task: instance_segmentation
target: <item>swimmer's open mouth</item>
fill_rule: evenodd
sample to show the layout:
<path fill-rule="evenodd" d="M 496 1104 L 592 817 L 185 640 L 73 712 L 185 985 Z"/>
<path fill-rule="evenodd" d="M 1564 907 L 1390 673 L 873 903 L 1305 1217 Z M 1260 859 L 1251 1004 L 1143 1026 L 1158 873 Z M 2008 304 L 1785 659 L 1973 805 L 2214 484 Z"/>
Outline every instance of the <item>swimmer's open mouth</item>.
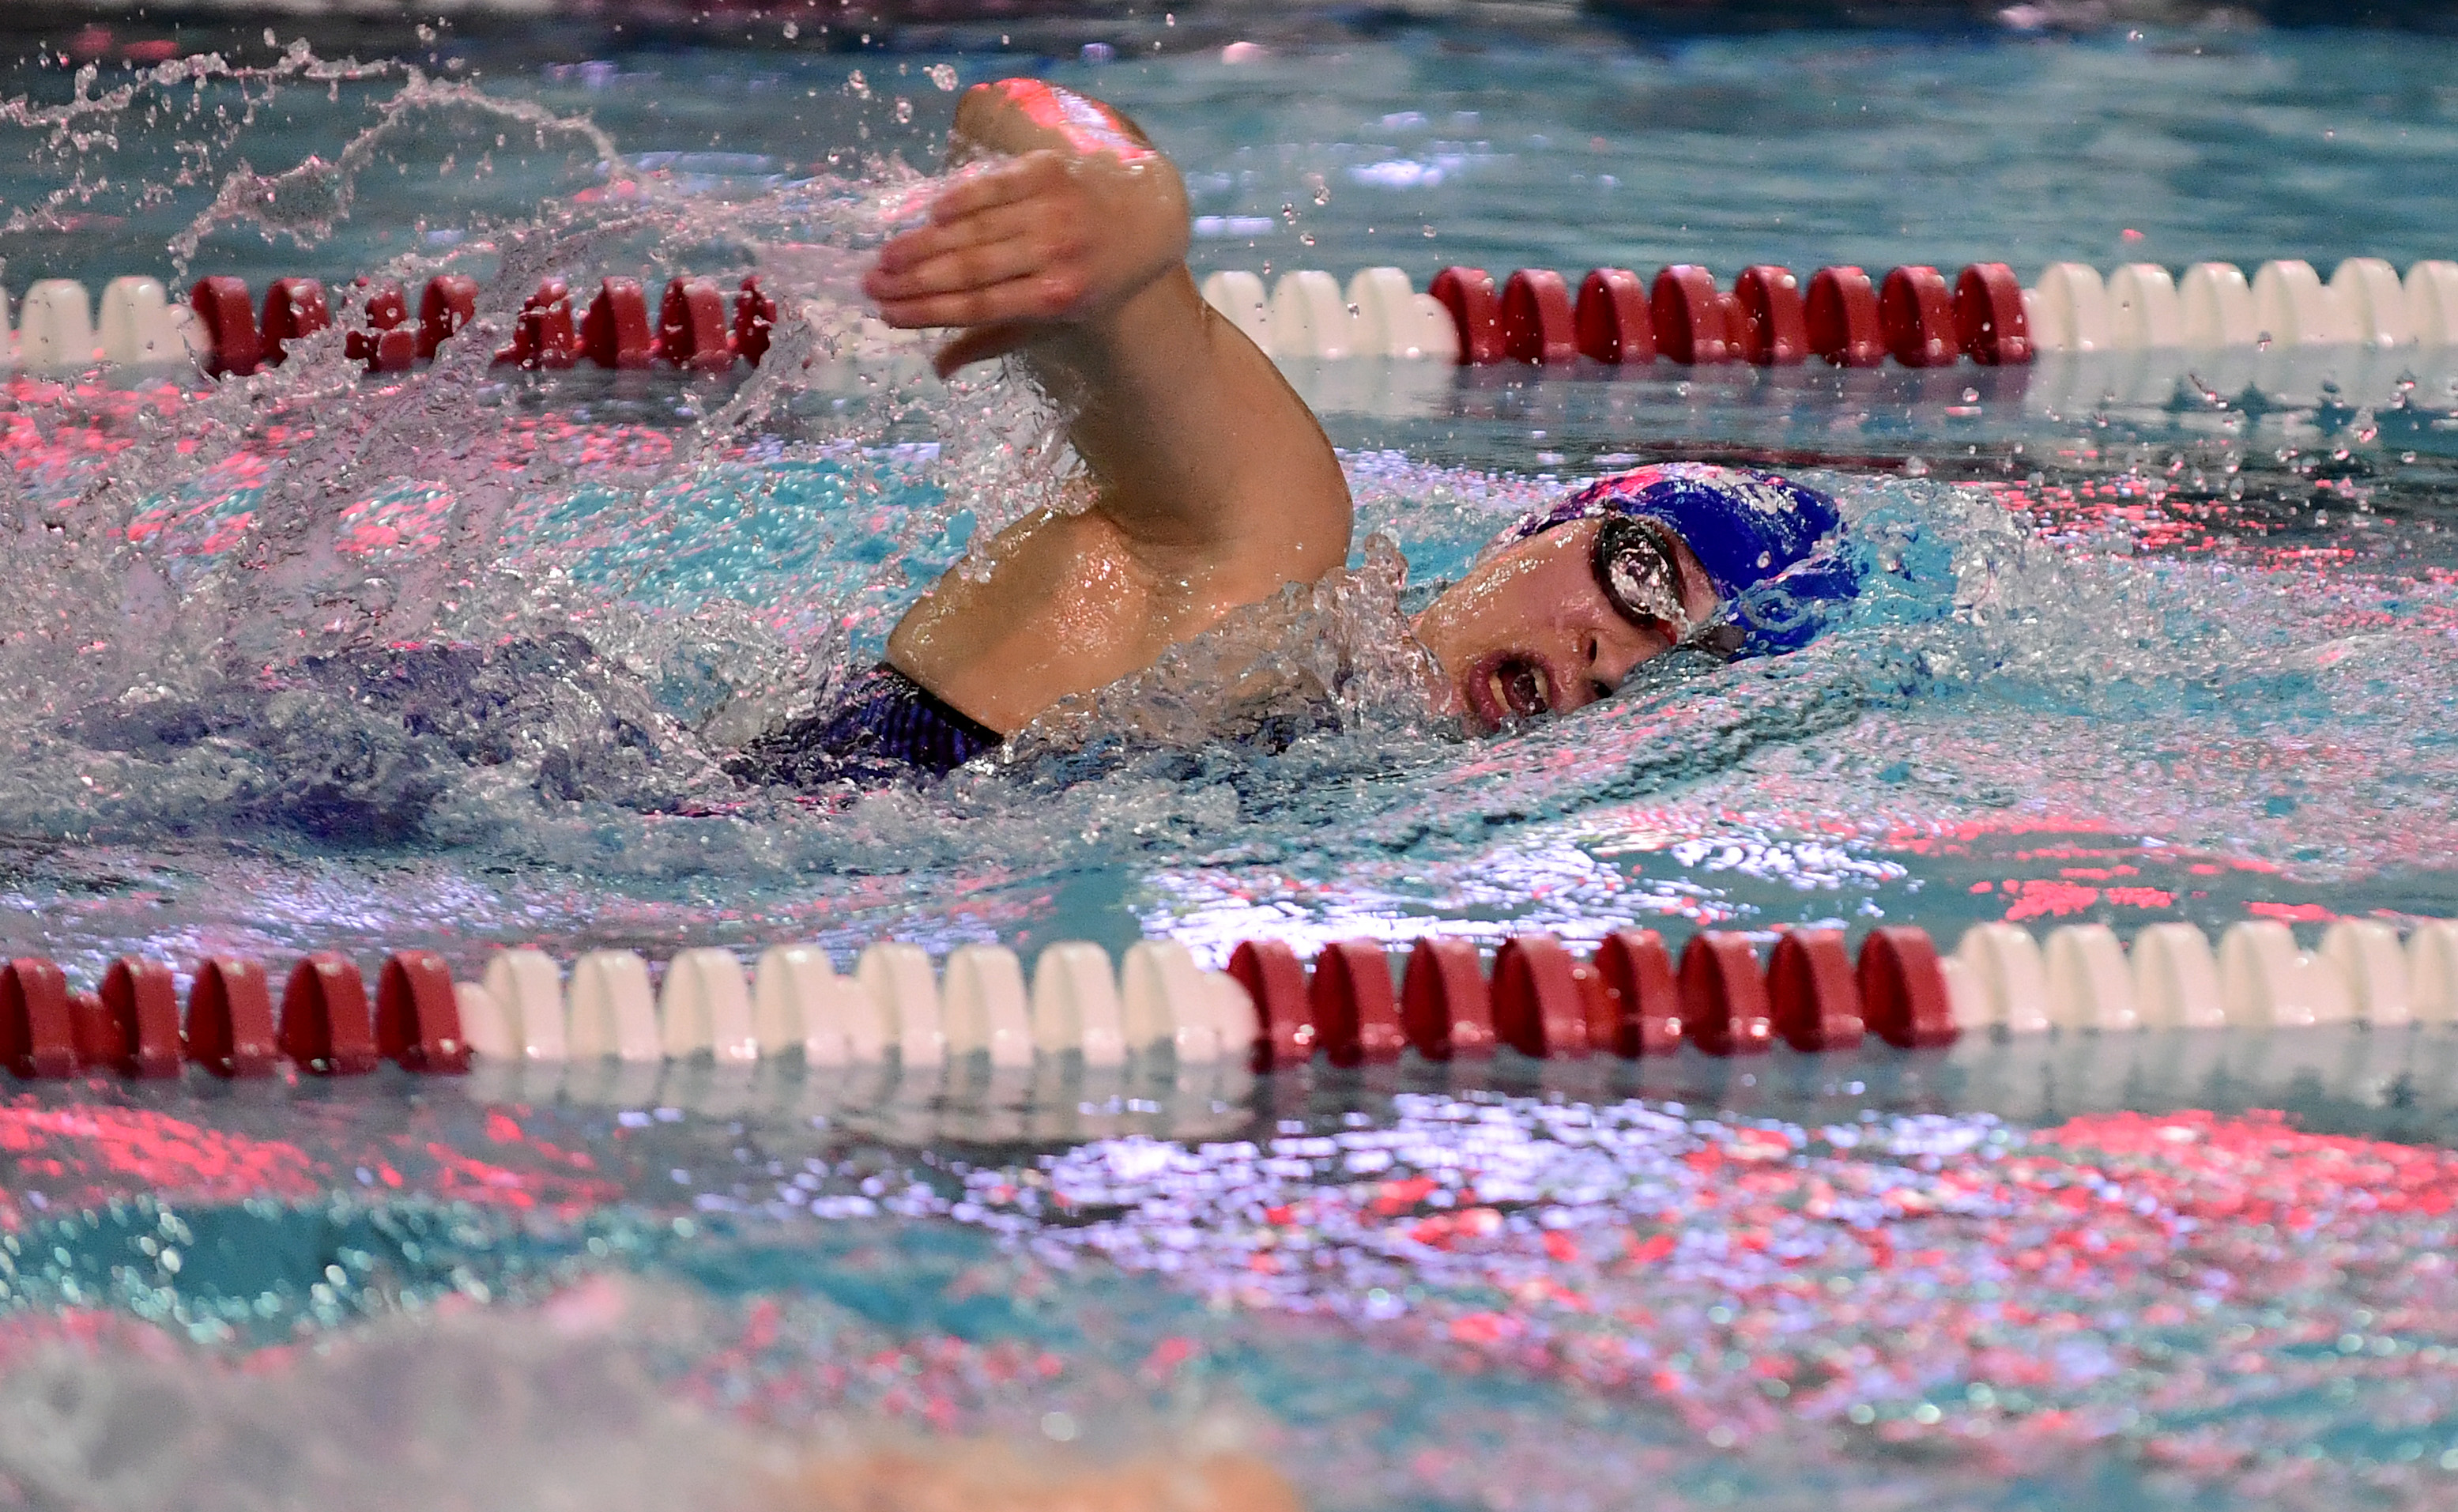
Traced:
<path fill-rule="evenodd" d="M 1478 721 L 1489 731 L 1511 719 L 1527 719 L 1551 713 L 1554 703 L 1548 668 L 1541 658 L 1525 653 L 1494 652 L 1479 658 L 1463 683 L 1467 700 Z"/>

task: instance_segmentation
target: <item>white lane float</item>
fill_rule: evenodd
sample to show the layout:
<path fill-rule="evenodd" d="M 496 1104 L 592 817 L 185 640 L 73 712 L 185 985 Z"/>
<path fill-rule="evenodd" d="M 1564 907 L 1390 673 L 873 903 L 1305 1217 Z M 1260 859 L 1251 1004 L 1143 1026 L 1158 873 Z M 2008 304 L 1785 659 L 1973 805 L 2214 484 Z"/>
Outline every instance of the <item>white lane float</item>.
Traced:
<path fill-rule="evenodd" d="M 158 280 L 141 277 L 120 277 L 107 283 L 100 301 L 98 327 L 99 355 L 104 362 L 129 366 L 149 366 L 193 361 L 206 345 L 193 310 L 185 303 L 173 301 Z"/>
<path fill-rule="evenodd" d="M 570 1057 L 576 1061 L 610 1058 L 629 1063 L 659 1062 L 665 1057 L 646 962 L 628 949 L 587 952 L 575 962 L 569 988 L 569 1016 L 566 1040 Z"/>
<path fill-rule="evenodd" d="M 2107 292 L 2097 270 L 2080 262 L 2058 262 L 2045 267 L 2027 302 L 2028 329 L 2041 351 L 2093 352 L 2109 349 L 2111 337 Z"/>
<path fill-rule="evenodd" d="M 2428 259 L 2418 261 L 2409 268 L 2403 284 L 2407 316 L 2419 345 L 2435 349 L 2458 346 L 2458 261 Z"/>
<path fill-rule="evenodd" d="M 2151 924 L 2136 934 L 2132 952 L 2136 1005 L 2144 1026 L 2157 1028 L 2213 1029 L 2224 1026 L 2226 1018 L 2217 962 L 2204 932 L 2190 923 L 2173 922 Z"/>
<path fill-rule="evenodd" d="M 1204 300 L 1252 341 L 1268 356 L 1276 354 L 1270 321 L 1271 301 L 1260 276 L 1239 269 L 1213 273 L 1202 281 L 1200 293 Z"/>
<path fill-rule="evenodd" d="M 2343 259 L 2327 283 L 2347 338 L 2361 344 L 2380 348 L 2402 347 L 2415 342 L 2415 329 L 2407 308 L 2406 297 L 2395 269 L 2385 259 L 2360 257 Z"/>
<path fill-rule="evenodd" d="M 2251 284 L 2257 328 L 2273 347 L 2303 347 L 2346 344 L 2355 341 L 2355 331 L 2334 291 L 2324 284 L 2309 263 L 2300 259 L 2274 259 L 2259 266 Z"/>
<path fill-rule="evenodd" d="M 2351 1015 L 2346 986 L 2328 963 L 2301 953 L 2287 925 L 2276 920 L 2250 920 L 2232 924 L 2222 935 L 2218 953 L 2222 996 L 2232 1027 L 2302 1027 L 2346 1021 Z"/>
<path fill-rule="evenodd" d="M 993 1068 L 1028 1068 L 1034 1063 L 1034 1050 L 1028 992 L 1019 961 L 1012 951 L 993 944 L 968 944 L 949 953 L 943 971 L 942 1008 L 948 1048 L 951 1055 L 986 1054 Z"/>
<path fill-rule="evenodd" d="M 19 316 L 18 345 L 20 365 L 31 372 L 62 373 L 80 370 L 95 363 L 96 351 L 87 292 L 81 283 L 69 280 L 44 280 L 31 284 L 24 298 Z"/>
<path fill-rule="evenodd" d="M 1350 357 L 1355 350 L 1356 325 L 1343 289 L 1329 272 L 1305 268 L 1282 275 L 1273 290 L 1269 321 L 1275 357 L 1340 361 Z"/>
<path fill-rule="evenodd" d="M 531 1062 L 558 1062 L 568 1059 L 567 1014 L 562 970 L 552 958 L 536 949 L 519 948 L 496 952 L 490 960 L 479 984 L 502 1012 L 509 1054 Z"/>
<path fill-rule="evenodd" d="M 2110 277 L 2107 286 L 2110 345 L 2118 350 L 2170 349 L 2184 346 L 2184 321 L 2177 287 L 2167 269 L 2156 264 L 2137 263 L 2121 266 Z"/>
<path fill-rule="evenodd" d="M 2016 925 L 1999 922 L 1975 925 L 1963 936 L 1955 954 L 1977 980 L 1988 1004 L 1988 1025 L 2017 1035 L 2045 1032 L 2052 1024 L 2047 973 L 2039 946 L 2029 932 Z"/>
<path fill-rule="evenodd" d="M 1086 1067 L 1115 1067 L 1124 1065 L 1129 1047 L 1121 1004 L 1108 953 L 1098 945 L 1083 942 L 1058 942 L 1044 947 L 1034 968 L 1031 1006 L 1034 1044 L 1045 1053 L 1054 1056 L 1078 1051 Z"/>
<path fill-rule="evenodd" d="M 751 995 L 739 962 L 729 950 L 704 947 L 681 951 L 669 963 L 658 1002 L 662 1047 L 668 1059 L 685 1059 L 705 1052 L 721 1064 L 750 1064 L 760 1059 L 760 1042 L 755 1030 Z"/>
<path fill-rule="evenodd" d="M 903 1066 L 907 1070 L 944 1066 L 948 1055 L 938 988 L 927 955 L 919 945 L 894 941 L 875 943 L 864 949 L 857 960 L 855 981 L 881 1009 Z"/>
<path fill-rule="evenodd" d="M 2134 976 L 2122 945 L 2111 929 L 2099 923 L 2059 927 L 2050 933 L 2045 953 L 2049 1018 L 2060 1028 L 2120 1032 L 2138 1028 L 2140 1022 L 2135 1004 Z"/>
<path fill-rule="evenodd" d="M 2189 348 L 2255 347 L 2261 329 L 2250 287 L 2241 271 L 2231 263 L 2212 261 L 2192 265 L 2178 281 L 2183 344 Z"/>

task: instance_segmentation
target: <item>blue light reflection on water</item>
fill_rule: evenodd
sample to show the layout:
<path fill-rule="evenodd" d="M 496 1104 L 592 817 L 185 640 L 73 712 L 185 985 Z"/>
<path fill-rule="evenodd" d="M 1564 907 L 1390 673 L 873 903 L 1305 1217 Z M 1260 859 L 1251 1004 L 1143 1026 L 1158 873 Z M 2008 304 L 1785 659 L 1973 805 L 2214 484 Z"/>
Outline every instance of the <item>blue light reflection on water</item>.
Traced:
<path fill-rule="evenodd" d="M 2166 1506 L 2250 1487 L 2280 1507 L 2323 1506 L 2360 1484 L 2390 1505 L 2429 1505 L 2458 1409 L 2449 1394 L 2445 1202 L 2417 1210 L 2447 1155 L 2293 1133 L 2264 1113 L 2093 1119 L 2089 1108 L 2285 1105 L 2319 1130 L 2447 1137 L 2447 1093 L 2403 1106 L 2373 1084 L 2393 1047 L 2346 1030 L 2275 1037 L 2177 1035 L 1766 1061 L 1278 1077 L 1222 1121 L 1135 1113 L 1144 1084 L 1057 1146 L 968 1139 L 962 1102 L 849 1105 L 786 1070 L 736 1088 L 685 1067 L 637 1103 L 491 1079 L 468 1089 L 385 1075 L 358 1088 L 66 1089 L 15 1098 L 0 1121 L 20 1160 L 0 1193 L 11 1215 L 0 1355 L 48 1392 L 0 1398 L 0 1414 L 66 1417 L 68 1454 L 103 1454 L 85 1416 L 116 1413 L 117 1319 L 153 1319 L 220 1357 L 295 1340 L 238 1377 L 180 1357 L 154 1358 L 151 1454 L 168 1459 L 329 1370 L 347 1391 L 306 1410 L 321 1432 L 407 1399 L 462 1443 L 471 1474 L 516 1448 L 488 1404 L 560 1392 L 584 1344 L 602 1381 L 562 1434 L 670 1396 L 791 1437 L 844 1420 L 1031 1434 L 1059 1412 L 1129 1447 L 1228 1411 L 1260 1410 L 1264 1447 L 1326 1509 L 1461 1503 L 1584 1506 L 1646 1474 L 1711 1504 L 1720 1484 L 1769 1505 L 1885 1506 L 1916 1488 L 1972 1507 Z M 175 1191 L 251 1154 L 298 1168 L 244 1205 L 125 1193 L 136 1170 Z M 313 1461 L 279 1456 L 258 1471 L 269 1489 L 316 1483 Z M 84 1309 L 78 1350 L 45 1354 L 52 1317 Z M 864 1132 L 936 1119 L 945 1130 L 919 1149 Z M 387 1383 L 354 1381 L 358 1351 L 402 1362 Z M 2447 1034 L 2417 1036 L 2417 1070 L 2449 1060 Z M 710 1430 L 699 1452 L 729 1465 L 736 1441 Z M 362 1473 L 408 1442 L 369 1442 Z M 2426 1164 L 2389 1175 L 2379 1151 Z"/>

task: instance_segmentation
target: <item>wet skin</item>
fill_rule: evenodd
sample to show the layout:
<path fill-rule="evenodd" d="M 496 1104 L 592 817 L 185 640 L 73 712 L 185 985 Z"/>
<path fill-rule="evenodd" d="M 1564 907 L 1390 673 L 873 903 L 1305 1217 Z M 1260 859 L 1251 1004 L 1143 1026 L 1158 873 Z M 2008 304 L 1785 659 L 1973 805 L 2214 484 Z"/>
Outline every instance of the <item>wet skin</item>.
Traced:
<path fill-rule="evenodd" d="M 948 572 L 909 610 L 889 638 L 886 661 L 967 715 L 1010 735 L 1063 698 L 1130 676 L 1241 607 L 1345 567 L 1353 515 L 1344 477 L 1319 423 L 1262 351 L 1201 300 L 1184 259 L 1190 231 L 1183 185 L 1175 168 L 1129 120 L 1096 100 L 1033 80 L 1007 80 L 969 91 L 959 112 L 950 157 L 1003 159 L 941 193 L 926 224 L 885 244 L 864 285 L 889 325 L 952 331 L 935 359 L 943 377 L 982 360 L 1010 355 L 1076 414 L 1068 430 L 1094 483 L 1094 506 L 1080 513 L 1039 512 L 1002 531 L 986 549 L 988 574 Z M 1482 734 L 1513 719 L 1576 709 L 1611 693 L 1634 666 L 1671 648 L 1668 636 L 1625 621 L 1603 595 L 1589 564 L 1599 522 L 1583 520 L 1490 555 L 1420 615 L 1415 633 L 1442 667 L 1442 706 Z M 1678 550 L 1686 608 L 1702 620 L 1716 602 L 1695 557 Z"/>
<path fill-rule="evenodd" d="M 1442 667 L 1448 712 L 1457 713 L 1477 734 L 1490 733 L 1510 720 L 1572 711 L 1610 695 L 1635 666 L 1673 648 L 1674 639 L 1660 631 L 1633 624 L 1613 607 L 1597 581 L 1591 562 L 1602 519 L 1587 519 L 1560 526 L 1484 558 L 1418 615 L 1413 632 Z M 1695 624 L 1711 617 L 1718 601 L 1704 571 L 1685 545 L 1675 552 L 1684 608 Z"/>
<path fill-rule="evenodd" d="M 1026 79 L 975 87 L 959 109 L 953 155 L 1004 155 L 1004 160 L 941 193 L 927 224 L 885 244 L 865 286 L 889 325 L 954 330 L 936 360 L 943 376 L 982 359 L 1011 355 L 1075 414 L 1068 432 L 1094 485 L 1094 507 L 1078 514 L 1040 511 L 1002 532 L 987 549 L 988 577 L 949 572 L 908 611 L 889 638 L 887 661 L 961 711 L 1000 733 L 1013 733 L 1056 702 L 1146 669 L 1168 648 L 1209 630 L 1234 610 L 1344 567 L 1353 512 L 1344 474 L 1318 423 L 1264 354 L 1201 300 L 1183 259 L 1191 230 L 1177 171 L 1123 117 L 1090 98 Z"/>

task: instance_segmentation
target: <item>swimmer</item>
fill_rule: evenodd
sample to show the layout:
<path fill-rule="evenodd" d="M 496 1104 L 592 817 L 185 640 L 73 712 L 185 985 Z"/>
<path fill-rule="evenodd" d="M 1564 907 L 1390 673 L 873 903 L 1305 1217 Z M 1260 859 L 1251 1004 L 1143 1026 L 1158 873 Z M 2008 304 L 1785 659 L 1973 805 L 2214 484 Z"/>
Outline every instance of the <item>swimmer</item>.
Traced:
<path fill-rule="evenodd" d="M 959 104 L 950 161 L 996 160 L 938 195 L 925 223 L 884 245 L 864 287 L 890 326 L 953 331 L 933 360 L 943 378 L 972 362 L 1010 356 L 1073 415 L 1069 436 L 1094 482 L 1093 507 L 1076 514 L 1044 509 L 1005 529 L 987 547 L 987 572 L 948 572 L 903 616 L 878 666 L 827 710 L 760 736 L 730 766 L 739 776 L 802 785 L 907 769 L 939 776 L 993 748 L 1061 700 L 1134 674 L 1239 609 L 1345 567 L 1353 519 L 1346 483 L 1323 427 L 1264 353 L 1202 300 L 1185 259 L 1191 231 L 1180 176 L 1134 123 L 1102 102 L 1036 80 L 977 85 Z M 1768 604 L 1848 592 L 1849 569 L 1828 552 L 1838 515 L 1825 496 L 1778 478 L 1676 464 L 1610 477 L 1516 527 L 1417 618 L 1414 632 L 1443 670 L 1444 709 L 1481 733 L 1523 717 L 1568 713 L 1611 694 L 1638 664 L 1683 645 L 1726 655 L 1789 649 L 1816 631 Z M 1756 606 L 1752 593 L 1781 575 L 1786 590 Z"/>

